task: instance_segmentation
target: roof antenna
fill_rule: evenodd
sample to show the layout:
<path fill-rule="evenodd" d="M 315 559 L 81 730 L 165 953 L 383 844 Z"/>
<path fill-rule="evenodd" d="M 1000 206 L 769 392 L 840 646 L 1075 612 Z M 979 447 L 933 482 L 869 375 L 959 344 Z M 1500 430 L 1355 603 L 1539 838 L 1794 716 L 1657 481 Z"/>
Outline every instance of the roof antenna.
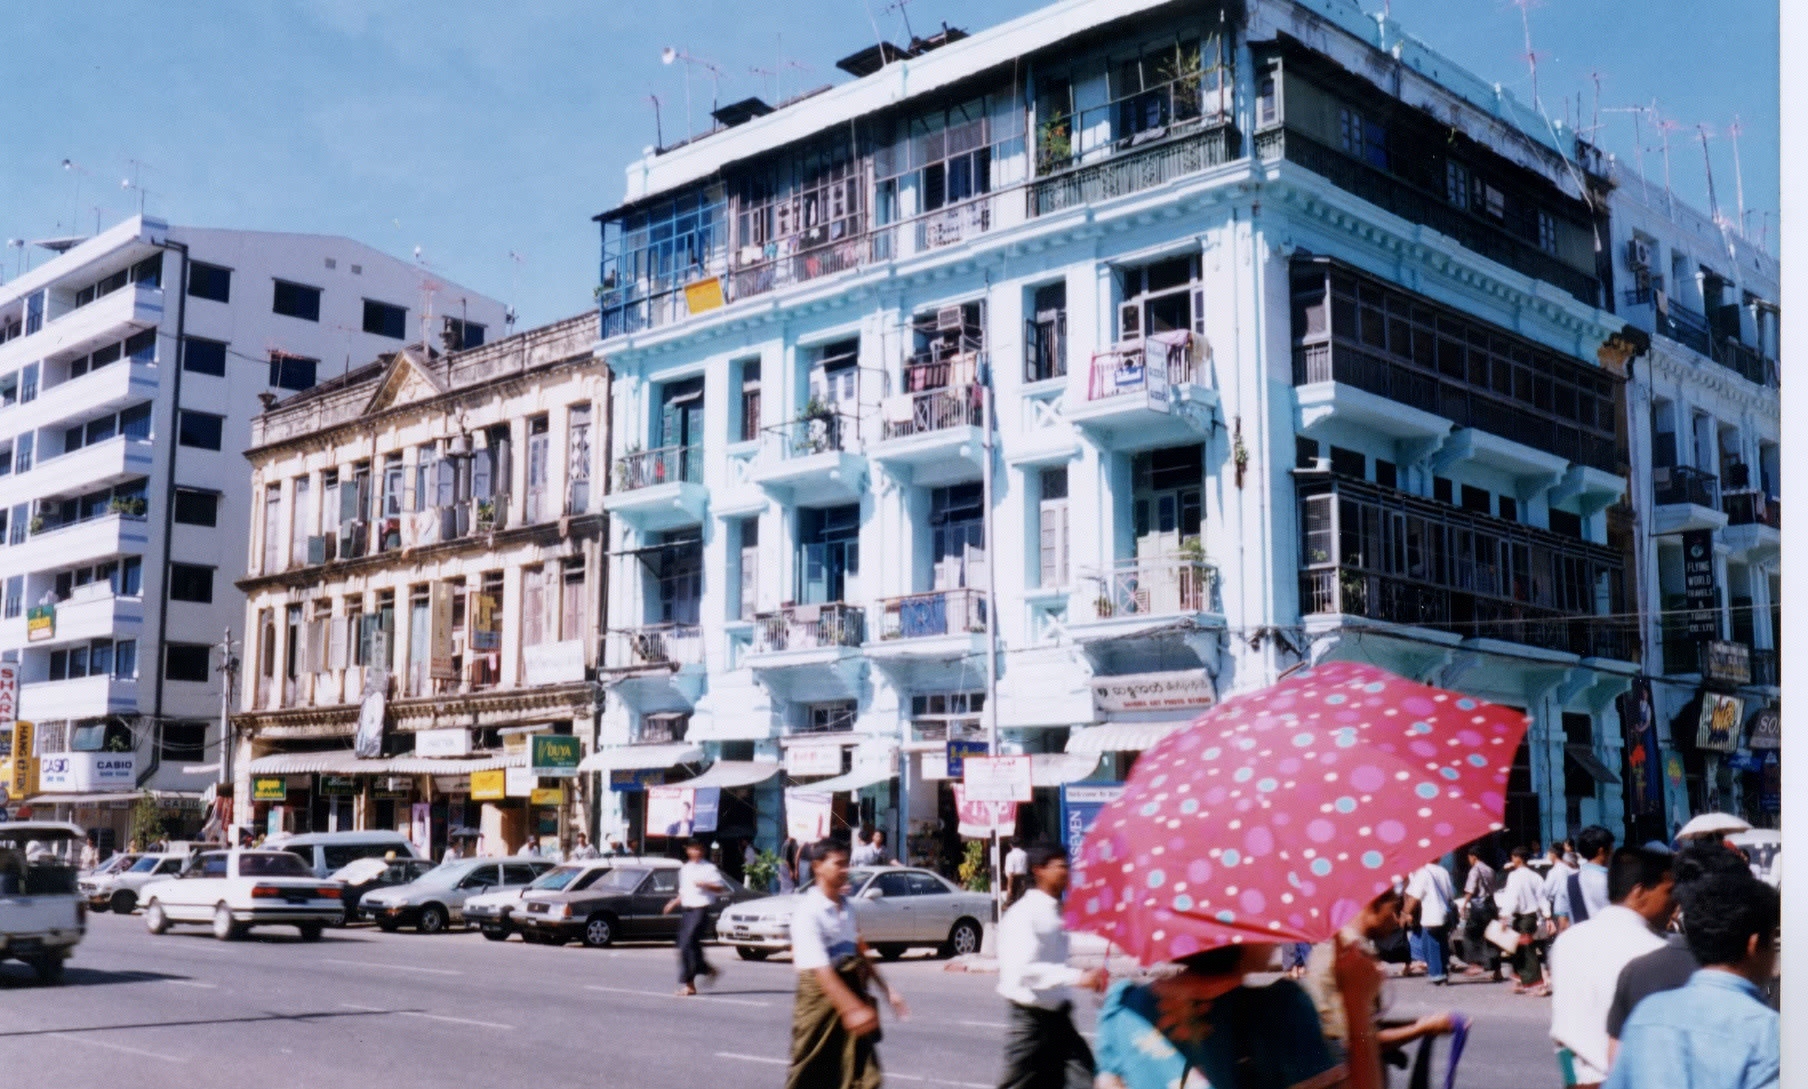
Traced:
<path fill-rule="evenodd" d="M 1533 51 L 1529 25 L 1529 9 L 1540 0 L 1513 0 L 1513 5 L 1520 9 L 1525 50 L 1524 56 L 1528 62 L 1531 77 L 1532 103 L 1535 109 L 1542 115 L 1543 109 L 1539 95 L 1537 71 L 1537 54 Z"/>
<path fill-rule="evenodd" d="M 664 148 L 660 100 L 655 94 L 649 93 L 646 97 L 652 104 L 655 112 L 656 128 L 656 148 L 660 149 Z M 512 252 L 511 257 L 515 256 Z"/>
<path fill-rule="evenodd" d="M 1662 135 L 1665 170 L 1665 186 L 1668 217 L 1674 222 L 1675 210 L 1673 192 L 1671 181 L 1669 136 L 1670 132 L 1681 127 L 1680 123 L 1660 116 L 1658 126 Z"/>
<path fill-rule="evenodd" d="M 1742 238 L 1746 236 L 1746 212 L 1743 199 L 1742 174 L 1738 144 L 1738 138 L 1742 133 L 1742 126 L 1736 113 L 1734 119 L 1727 132 L 1732 143 L 1735 165 L 1736 198 L 1738 217 L 1738 230 Z"/>
<path fill-rule="evenodd" d="M 908 18 L 907 7 L 915 0 L 894 0 L 881 10 L 883 14 L 889 14 L 894 11 L 898 12 L 903 20 L 909 40 L 913 43 L 917 40 Z"/>

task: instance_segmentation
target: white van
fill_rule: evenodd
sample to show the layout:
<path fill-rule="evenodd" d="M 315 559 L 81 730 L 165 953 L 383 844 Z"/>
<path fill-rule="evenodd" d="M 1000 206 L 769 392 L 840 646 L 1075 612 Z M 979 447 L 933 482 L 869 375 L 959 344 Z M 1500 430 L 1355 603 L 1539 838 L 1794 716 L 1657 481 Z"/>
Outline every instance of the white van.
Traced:
<path fill-rule="evenodd" d="M 318 878 L 324 879 L 347 864 L 362 858 L 383 858 L 392 852 L 398 858 L 419 858 L 409 838 L 396 831 L 369 830 L 299 834 L 267 846 L 297 854 Z"/>
<path fill-rule="evenodd" d="M 0 960 L 17 959 L 28 963 L 44 983 L 60 983 L 65 962 L 85 933 L 85 916 L 76 885 L 76 870 L 65 854 L 82 841 L 86 832 L 70 823 L 47 821 L 0 822 Z"/>

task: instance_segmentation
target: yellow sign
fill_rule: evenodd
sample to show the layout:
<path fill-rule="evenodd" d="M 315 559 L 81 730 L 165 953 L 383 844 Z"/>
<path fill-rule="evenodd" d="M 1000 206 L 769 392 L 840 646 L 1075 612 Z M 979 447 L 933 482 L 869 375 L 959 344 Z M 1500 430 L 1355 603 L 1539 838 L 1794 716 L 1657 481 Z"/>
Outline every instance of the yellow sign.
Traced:
<path fill-rule="evenodd" d="M 33 754 L 35 738 L 35 729 L 33 723 L 26 721 L 16 721 L 13 726 L 12 743 L 12 764 L 9 789 L 14 798 L 22 800 L 38 793 L 39 785 L 39 769 L 38 760 Z"/>
<path fill-rule="evenodd" d="M 480 801 L 501 800 L 506 797 L 506 770 L 498 769 L 471 771 L 470 799 Z"/>
<path fill-rule="evenodd" d="M 687 307 L 691 314 L 696 314 L 722 307 L 726 303 L 720 277 L 711 277 L 685 285 L 684 289 Z"/>
<path fill-rule="evenodd" d="M 534 788 L 530 795 L 530 805 L 537 806 L 558 806 L 564 803 L 565 797 L 563 785 L 547 788 Z"/>
<path fill-rule="evenodd" d="M 253 801 L 285 802 L 287 797 L 287 783 L 284 777 L 255 777 L 253 781 Z"/>

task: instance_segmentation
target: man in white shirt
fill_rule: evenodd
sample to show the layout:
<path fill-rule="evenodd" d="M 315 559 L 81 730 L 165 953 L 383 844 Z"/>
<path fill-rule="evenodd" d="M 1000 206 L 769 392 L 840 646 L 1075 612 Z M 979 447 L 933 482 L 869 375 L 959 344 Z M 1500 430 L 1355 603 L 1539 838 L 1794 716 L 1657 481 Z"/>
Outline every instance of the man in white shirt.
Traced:
<path fill-rule="evenodd" d="M 686 844 L 687 861 L 679 868 L 677 897 L 666 905 L 666 912 L 679 908 L 683 912 L 677 939 L 680 966 L 678 996 L 688 996 L 696 994 L 695 982 L 700 976 L 713 982 L 719 971 L 708 963 L 702 950 L 702 940 L 708 912 L 717 895 L 729 891 L 718 867 L 704 859 L 704 846 L 701 841 L 694 840 Z"/>
<path fill-rule="evenodd" d="M 1020 843 L 1013 842 L 1003 861 L 1003 873 L 1006 887 L 1007 903 L 1014 903 L 1023 893 L 1028 884 L 1028 855 Z"/>
<path fill-rule="evenodd" d="M 1620 974 L 1628 962 L 1665 944 L 1661 934 L 1675 911 L 1671 855 L 1641 847 L 1623 847 L 1613 853 L 1609 867 L 1609 906 L 1560 934 L 1550 950 L 1554 981 L 1551 1032 L 1566 1085 L 1588 1089 L 1605 1081 L 1611 1062 L 1607 1022 Z"/>
<path fill-rule="evenodd" d="M 1548 992 L 1544 989 L 1542 967 L 1534 940 L 1543 906 L 1543 880 L 1529 866 L 1530 849 L 1516 846 L 1512 851 L 1508 865 L 1506 882 L 1497 897 L 1501 918 L 1508 920 L 1514 931 L 1520 935 L 1520 944 L 1512 956 L 1519 980 L 1514 987 L 1515 994 L 1532 993 L 1541 996 Z"/>
<path fill-rule="evenodd" d="M 1417 909 L 1420 930 L 1409 937 L 1413 952 L 1413 960 L 1423 964 L 1429 982 L 1439 985 L 1447 983 L 1448 940 L 1450 911 L 1454 897 L 1452 880 L 1447 870 L 1438 862 L 1432 860 L 1416 870 L 1409 876 L 1405 892 L 1405 908 L 1408 918 Z"/>
<path fill-rule="evenodd" d="M 856 833 L 850 857 L 850 866 L 868 866 L 878 864 L 880 860 L 878 850 L 866 833 Z"/>
<path fill-rule="evenodd" d="M 998 1083 L 1000 1089 L 1092 1089 L 1096 1069 L 1091 1049 L 1073 1026 L 1071 988 L 1075 986 L 1101 991 L 1109 979 L 1104 968 L 1081 970 L 1068 965 L 1068 938 L 1061 916 L 1060 900 L 1069 882 L 1069 864 L 1060 847 L 1039 845 L 1026 851 L 1026 866 L 1033 884 L 1005 914 L 998 927 L 999 993 L 1008 1001 L 1009 1021 L 1005 1041 L 1004 1071 Z"/>
<path fill-rule="evenodd" d="M 599 852 L 589 841 L 587 833 L 580 831 L 577 835 L 577 842 L 571 854 L 572 861 L 585 861 L 599 858 Z"/>

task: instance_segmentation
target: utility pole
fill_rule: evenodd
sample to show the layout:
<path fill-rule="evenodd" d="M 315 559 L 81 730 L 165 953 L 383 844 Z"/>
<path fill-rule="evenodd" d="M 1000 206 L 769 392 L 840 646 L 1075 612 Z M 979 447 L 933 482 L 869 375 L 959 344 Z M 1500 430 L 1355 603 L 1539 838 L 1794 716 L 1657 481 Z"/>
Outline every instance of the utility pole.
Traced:
<path fill-rule="evenodd" d="M 995 417 L 991 368 L 989 354 L 981 364 L 981 398 L 983 445 L 982 485 L 986 550 L 986 708 L 985 719 L 988 756 L 995 758 L 1001 755 L 998 722 L 997 681 L 998 644 L 996 574 L 998 555 L 994 498 Z M 1000 838 L 994 821 L 989 844 L 989 870 L 995 917 L 1001 917 L 999 909 L 1003 901 L 1000 856 Z"/>
<path fill-rule="evenodd" d="M 229 625 L 225 630 L 220 646 L 221 660 L 218 668 L 221 676 L 220 743 L 216 784 L 216 809 L 219 804 L 220 787 L 229 786 L 232 782 L 233 741 L 231 726 L 231 703 L 238 662 L 234 655 L 231 631 Z M 232 826 L 222 820 L 221 833 L 229 847 L 233 843 Z"/>

